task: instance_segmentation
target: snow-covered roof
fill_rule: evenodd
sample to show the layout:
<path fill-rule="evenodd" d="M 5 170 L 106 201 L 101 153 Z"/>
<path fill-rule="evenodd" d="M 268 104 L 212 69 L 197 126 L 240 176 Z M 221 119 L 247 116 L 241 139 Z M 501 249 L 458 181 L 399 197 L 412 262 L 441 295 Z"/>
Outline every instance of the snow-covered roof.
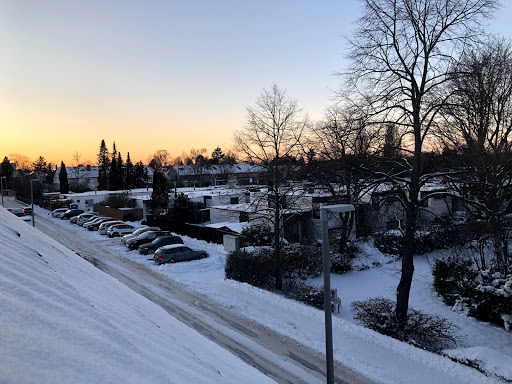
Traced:
<path fill-rule="evenodd" d="M 194 165 L 175 165 L 172 167 L 175 172 L 180 175 L 197 175 L 201 174 L 206 175 L 237 174 L 248 173 L 262 173 L 267 172 L 265 168 L 259 165 L 253 164 L 236 164 L 232 165 L 210 165 L 201 167 Z"/>
<path fill-rule="evenodd" d="M 0 363 L 1 381 L 7 383 L 238 383 L 270 383 L 274 381 L 172 316 L 160 307 L 95 267 L 73 252 L 0 207 L 0 291 L 2 328 L 0 326 Z"/>

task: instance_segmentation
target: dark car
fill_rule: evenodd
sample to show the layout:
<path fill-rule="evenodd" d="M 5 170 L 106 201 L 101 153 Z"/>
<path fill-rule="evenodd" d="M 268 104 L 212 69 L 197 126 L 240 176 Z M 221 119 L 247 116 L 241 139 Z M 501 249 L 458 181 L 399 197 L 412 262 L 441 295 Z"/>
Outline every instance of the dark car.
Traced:
<path fill-rule="evenodd" d="M 162 236 L 157 238 L 149 243 L 143 244 L 138 247 L 139 253 L 146 255 L 155 252 L 159 248 L 166 245 L 177 244 L 183 244 L 183 240 L 178 236 L 174 236 L 171 235 L 167 236 Z"/>
<path fill-rule="evenodd" d="M 31 215 L 33 210 L 32 209 L 31 207 L 24 207 L 23 209 L 23 213 L 26 215 Z"/>
<path fill-rule="evenodd" d="M 201 259 L 208 257 L 208 253 L 203 250 L 194 250 L 188 247 L 177 244 L 162 247 L 156 250 L 153 259 L 149 259 L 154 261 L 158 264 L 169 263 L 173 263 L 181 261 L 188 261 L 192 260 Z"/>
<path fill-rule="evenodd" d="M 126 242 L 126 244 L 131 250 L 136 249 L 141 245 L 152 242 L 154 240 L 159 237 L 164 236 L 171 235 L 171 233 L 167 231 L 148 231 Z"/>
<path fill-rule="evenodd" d="M 68 210 L 62 214 L 61 213 L 60 219 L 69 219 L 72 217 L 77 216 L 80 214 L 84 213 L 84 210 L 78 209 L 72 209 Z"/>
<path fill-rule="evenodd" d="M 96 232 L 99 228 L 99 227 L 103 222 L 115 220 L 114 218 L 107 217 L 103 217 L 98 219 L 97 219 L 89 223 L 84 224 L 84 228 L 86 228 L 91 231 L 96 230 Z"/>

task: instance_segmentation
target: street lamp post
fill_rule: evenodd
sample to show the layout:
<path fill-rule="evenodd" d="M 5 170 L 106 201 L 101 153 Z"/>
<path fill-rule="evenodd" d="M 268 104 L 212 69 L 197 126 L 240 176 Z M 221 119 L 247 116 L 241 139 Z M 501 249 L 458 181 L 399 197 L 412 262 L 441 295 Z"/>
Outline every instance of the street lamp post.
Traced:
<path fill-rule="evenodd" d="M 326 345 L 326 358 L 327 380 L 327 384 L 334 384 L 333 350 L 332 324 L 331 303 L 330 267 L 328 230 L 328 213 L 344 213 L 354 211 L 353 205 L 349 204 L 340 204 L 321 207 L 322 235 L 323 264 L 324 282 L 324 303 L 325 323 Z"/>
<path fill-rule="evenodd" d="M 35 226 L 34 213 L 34 207 L 33 190 L 33 182 L 38 180 L 36 179 L 32 179 L 30 180 L 31 192 L 31 208 L 32 224 L 33 228 Z"/>
<path fill-rule="evenodd" d="M 3 179 L 4 179 L 8 178 L 6 176 L 2 176 L 1 178 L 0 176 L 0 182 L 1 198 L 1 202 L 3 208 L 4 206 L 4 200 L 3 183 Z"/>

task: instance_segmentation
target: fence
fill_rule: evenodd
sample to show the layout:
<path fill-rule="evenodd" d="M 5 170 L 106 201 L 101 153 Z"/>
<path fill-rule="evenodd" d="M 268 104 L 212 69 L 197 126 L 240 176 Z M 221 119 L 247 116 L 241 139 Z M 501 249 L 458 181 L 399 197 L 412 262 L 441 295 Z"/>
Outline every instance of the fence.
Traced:
<path fill-rule="evenodd" d="M 191 224 L 171 221 L 164 218 L 158 218 L 153 215 L 147 215 L 147 221 L 148 225 L 152 226 L 154 225 L 160 227 L 161 229 L 176 233 L 176 234 L 186 236 L 216 244 L 223 244 L 223 236 L 226 234 L 234 234 L 233 232 L 214 228 L 199 226 Z"/>
<path fill-rule="evenodd" d="M 143 210 L 139 208 L 123 208 L 121 209 L 103 206 L 99 204 L 94 204 L 93 208 L 94 212 L 98 212 L 101 215 L 114 218 L 121 220 L 127 220 L 125 217 L 130 215 L 136 220 L 140 220 L 143 216 Z"/>

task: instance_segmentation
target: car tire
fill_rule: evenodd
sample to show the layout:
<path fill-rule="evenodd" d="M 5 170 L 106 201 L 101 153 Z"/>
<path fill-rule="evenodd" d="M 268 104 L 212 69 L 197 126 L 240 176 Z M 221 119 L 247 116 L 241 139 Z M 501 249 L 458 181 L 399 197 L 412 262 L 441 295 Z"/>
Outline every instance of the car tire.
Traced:
<path fill-rule="evenodd" d="M 120 236 L 119 233 L 114 232 L 112 235 L 112 237 L 119 237 Z"/>
<path fill-rule="evenodd" d="M 201 259 L 203 259 L 207 257 L 207 255 L 206 254 L 202 254 L 198 257 Z"/>

